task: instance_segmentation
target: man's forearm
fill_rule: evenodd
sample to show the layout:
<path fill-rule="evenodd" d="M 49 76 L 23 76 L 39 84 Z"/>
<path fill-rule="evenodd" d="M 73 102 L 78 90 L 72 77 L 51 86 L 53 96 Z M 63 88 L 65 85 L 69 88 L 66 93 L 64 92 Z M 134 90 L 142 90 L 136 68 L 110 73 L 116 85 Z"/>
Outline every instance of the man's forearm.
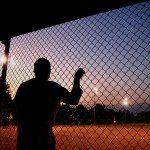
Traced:
<path fill-rule="evenodd" d="M 79 88 L 80 86 L 80 79 L 76 78 L 74 78 L 74 81 L 73 88 Z"/>
<path fill-rule="evenodd" d="M 74 82 L 74 84 L 70 94 L 70 101 L 72 105 L 77 105 L 79 103 L 80 99 L 80 97 L 81 97 L 83 92 L 81 88 L 80 87 L 80 79 L 76 79 L 75 77 Z"/>
<path fill-rule="evenodd" d="M 82 95 L 83 91 L 80 87 L 80 80 L 85 73 L 85 71 L 81 68 L 79 68 L 76 72 L 74 77 L 73 86 L 71 92 L 69 94 L 66 99 L 66 103 L 74 105 L 77 105 L 79 102 Z"/>

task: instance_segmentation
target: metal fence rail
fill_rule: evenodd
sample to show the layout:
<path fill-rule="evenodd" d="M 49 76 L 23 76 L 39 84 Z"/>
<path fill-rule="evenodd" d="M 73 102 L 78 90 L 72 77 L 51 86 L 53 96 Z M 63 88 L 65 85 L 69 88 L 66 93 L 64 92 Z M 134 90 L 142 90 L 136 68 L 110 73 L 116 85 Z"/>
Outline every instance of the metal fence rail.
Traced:
<path fill-rule="evenodd" d="M 71 91 L 74 72 L 80 67 L 85 69 L 86 73 L 81 82 L 81 86 L 84 92 L 82 97 L 78 106 L 67 105 L 62 103 L 58 111 L 54 132 L 57 138 L 57 149 L 61 150 L 84 149 L 92 150 L 105 149 L 150 149 L 150 121 L 150 3 L 149 1 L 95 15 L 61 24 L 15 37 L 11 39 L 6 81 L 4 101 L 1 109 L 2 113 L 0 131 L 0 149 L 3 150 L 15 149 L 16 139 L 16 127 L 13 123 L 12 117 L 7 110 L 8 102 L 14 98 L 17 89 L 22 82 L 34 77 L 33 70 L 33 63 L 40 57 L 45 57 L 51 62 L 52 70 L 50 80 L 54 80 Z M 2 43 L 0 46 L 0 70 L 2 73 L 2 64 L 5 63 L 5 57 L 3 57 L 5 47 Z"/>

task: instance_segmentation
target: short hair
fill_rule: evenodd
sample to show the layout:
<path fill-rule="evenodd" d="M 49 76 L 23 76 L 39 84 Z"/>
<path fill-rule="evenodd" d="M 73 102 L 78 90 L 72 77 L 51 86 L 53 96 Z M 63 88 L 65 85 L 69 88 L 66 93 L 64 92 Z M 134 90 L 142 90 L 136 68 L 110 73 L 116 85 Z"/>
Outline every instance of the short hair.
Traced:
<path fill-rule="evenodd" d="M 50 62 L 45 58 L 39 58 L 39 59 L 35 61 L 34 66 L 34 70 L 35 74 L 43 73 L 48 72 L 50 72 Z"/>

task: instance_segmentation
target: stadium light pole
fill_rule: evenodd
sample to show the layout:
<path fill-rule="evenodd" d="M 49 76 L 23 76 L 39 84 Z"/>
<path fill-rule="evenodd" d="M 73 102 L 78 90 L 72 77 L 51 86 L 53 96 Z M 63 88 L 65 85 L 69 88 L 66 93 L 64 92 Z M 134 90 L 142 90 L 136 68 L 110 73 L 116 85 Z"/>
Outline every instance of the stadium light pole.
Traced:
<path fill-rule="evenodd" d="M 115 110 L 115 105 L 111 105 L 113 106 L 114 114 L 113 122 L 115 126 L 116 125 L 116 121 Z"/>
<path fill-rule="evenodd" d="M 94 112 L 93 125 L 95 122 L 95 114 L 96 102 L 96 95 L 98 95 L 98 88 L 96 87 L 93 88 L 94 96 Z"/>
<path fill-rule="evenodd" d="M 5 64 L 7 63 L 8 65 L 8 63 L 12 66 L 16 65 L 15 64 L 14 58 L 12 57 L 9 58 L 4 55 L 3 54 L 0 58 L 0 63 L 4 65 Z"/>
<path fill-rule="evenodd" d="M 125 107 L 128 106 L 128 98 L 124 98 L 123 103 L 123 104 Z M 125 109 L 125 124 L 126 122 L 126 107 Z"/>

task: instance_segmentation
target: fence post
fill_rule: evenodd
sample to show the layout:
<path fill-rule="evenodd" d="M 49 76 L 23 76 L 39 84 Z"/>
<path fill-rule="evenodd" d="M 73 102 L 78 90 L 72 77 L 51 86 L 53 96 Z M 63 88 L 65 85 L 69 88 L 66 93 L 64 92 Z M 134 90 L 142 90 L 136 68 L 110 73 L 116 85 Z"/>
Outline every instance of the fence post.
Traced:
<path fill-rule="evenodd" d="M 5 46 L 4 57 L 5 55 L 6 61 L 7 62 L 3 62 L 2 71 L 1 79 L 0 94 L 1 98 L 0 99 L 0 125 L 2 123 L 3 115 L 3 106 L 5 98 L 5 91 L 6 77 L 7 72 L 8 58 L 9 54 L 10 42 L 10 38 L 7 38 L 1 41 Z"/>

